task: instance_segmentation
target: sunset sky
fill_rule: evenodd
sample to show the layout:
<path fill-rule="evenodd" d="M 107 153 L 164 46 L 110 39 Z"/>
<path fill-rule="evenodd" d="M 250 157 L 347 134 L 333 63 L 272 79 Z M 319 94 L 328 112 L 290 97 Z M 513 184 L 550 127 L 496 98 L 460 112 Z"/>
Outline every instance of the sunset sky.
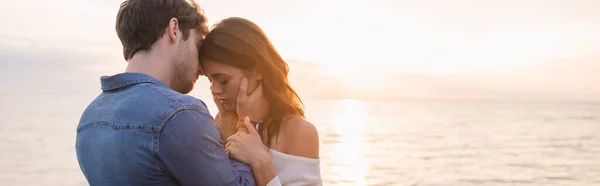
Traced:
<path fill-rule="evenodd" d="M 291 67 L 290 80 L 303 97 L 314 98 L 356 97 L 361 98 L 425 99 L 467 99 L 600 101 L 600 1 L 592 0 L 425 0 L 419 1 L 385 0 L 306 0 L 302 1 L 254 0 L 199 0 L 211 23 L 232 16 L 249 18 L 263 28 L 283 57 L 287 59 Z M 80 0 L 0 1 L 0 55 L 1 63 L 0 82 L 14 88 L 1 90 L 9 92 L 30 91 L 63 84 L 99 90 L 98 76 L 122 72 L 126 64 L 122 59 L 121 46 L 114 30 L 114 23 L 120 0 L 84 1 Z M 203 80 L 198 83 L 192 95 L 203 97 L 208 95 L 208 81 Z"/>

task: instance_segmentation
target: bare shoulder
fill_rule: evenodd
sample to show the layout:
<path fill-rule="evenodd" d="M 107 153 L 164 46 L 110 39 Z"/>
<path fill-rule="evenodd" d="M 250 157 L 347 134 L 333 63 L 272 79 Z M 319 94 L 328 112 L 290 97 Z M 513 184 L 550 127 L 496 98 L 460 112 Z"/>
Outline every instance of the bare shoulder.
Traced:
<path fill-rule="evenodd" d="M 280 131 L 279 137 L 282 141 L 284 146 L 285 151 L 284 153 L 296 156 L 318 159 L 319 157 L 319 141 L 318 132 L 315 126 L 304 118 L 295 114 L 290 116 L 286 117 L 281 126 Z"/>

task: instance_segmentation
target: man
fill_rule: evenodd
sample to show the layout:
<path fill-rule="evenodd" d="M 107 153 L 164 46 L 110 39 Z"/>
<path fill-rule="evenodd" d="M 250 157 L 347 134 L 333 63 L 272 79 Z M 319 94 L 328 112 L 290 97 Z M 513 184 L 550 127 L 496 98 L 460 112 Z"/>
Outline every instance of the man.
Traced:
<path fill-rule="evenodd" d="M 101 84 L 102 93 L 88 106 L 82 115 L 77 131 L 76 150 L 80 168 L 91 186 L 102 185 L 110 186 L 125 185 L 254 185 L 255 181 L 250 168 L 246 165 L 229 159 L 225 153 L 219 135 L 212 118 L 203 102 L 185 94 L 189 93 L 200 74 L 197 47 L 201 44 L 203 36 L 207 33 L 206 19 L 198 5 L 194 1 L 178 0 L 130 0 L 122 3 L 117 16 L 116 29 L 118 36 L 122 43 L 124 56 L 128 63 L 126 73 L 102 77 Z"/>

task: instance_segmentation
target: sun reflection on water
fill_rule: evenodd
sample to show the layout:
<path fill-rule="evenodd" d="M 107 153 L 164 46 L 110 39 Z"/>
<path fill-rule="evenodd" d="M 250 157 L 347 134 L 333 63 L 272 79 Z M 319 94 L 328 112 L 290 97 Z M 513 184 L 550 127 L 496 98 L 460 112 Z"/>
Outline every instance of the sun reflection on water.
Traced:
<path fill-rule="evenodd" d="M 337 113 L 335 118 L 331 121 L 332 127 L 337 138 L 332 150 L 333 164 L 330 176 L 340 185 L 348 184 L 349 185 L 367 185 L 366 178 L 368 171 L 369 161 L 364 156 L 368 147 L 364 140 L 367 111 L 363 102 L 359 100 L 347 99 L 337 101 Z"/>

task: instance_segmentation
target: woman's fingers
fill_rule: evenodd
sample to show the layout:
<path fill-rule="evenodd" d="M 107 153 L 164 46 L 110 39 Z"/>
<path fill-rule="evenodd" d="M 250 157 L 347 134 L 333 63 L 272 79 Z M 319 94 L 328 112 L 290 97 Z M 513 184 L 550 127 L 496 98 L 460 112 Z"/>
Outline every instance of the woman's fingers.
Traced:
<path fill-rule="evenodd" d="M 225 148 L 231 147 L 235 142 L 235 138 L 229 137 L 233 139 L 230 140 L 229 139 L 225 145 Z M 231 135 L 234 136 L 236 135 Z"/>
<path fill-rule="evenodd" d="M 249 97 L 247 93 L 248 86 L 248 82 L 247 78 L 242 78 L 240 83 L 239 90 L 236 102 L 237 114 L 241 117 L 247 115 L 247 105 L 248 97 Z"/>
<path fill-rule="evenodd" d="M 225 152 L 227 156 L 231 156 L 231 153 L 230 148 L 225 148 Z"/>
<path fill-rule="evenodd" d="M 258 132 L 254 126 L 250 121 L 250 119 L 247 115 L 244 119 L 244 125 L 248 133 L 252 135 L 256 135 L 259 136 Z M 239 128 L 238 129 L 239 131 Z"/>
<path fill-rule="evenodd" d="M 224 114 L 228 112 L 225 108 L 223 104 L 224 103 L 221 103 L 216 95 L 213 95 L 213 100 L 218 109 L 219 113 L 220 114 Z"/>

